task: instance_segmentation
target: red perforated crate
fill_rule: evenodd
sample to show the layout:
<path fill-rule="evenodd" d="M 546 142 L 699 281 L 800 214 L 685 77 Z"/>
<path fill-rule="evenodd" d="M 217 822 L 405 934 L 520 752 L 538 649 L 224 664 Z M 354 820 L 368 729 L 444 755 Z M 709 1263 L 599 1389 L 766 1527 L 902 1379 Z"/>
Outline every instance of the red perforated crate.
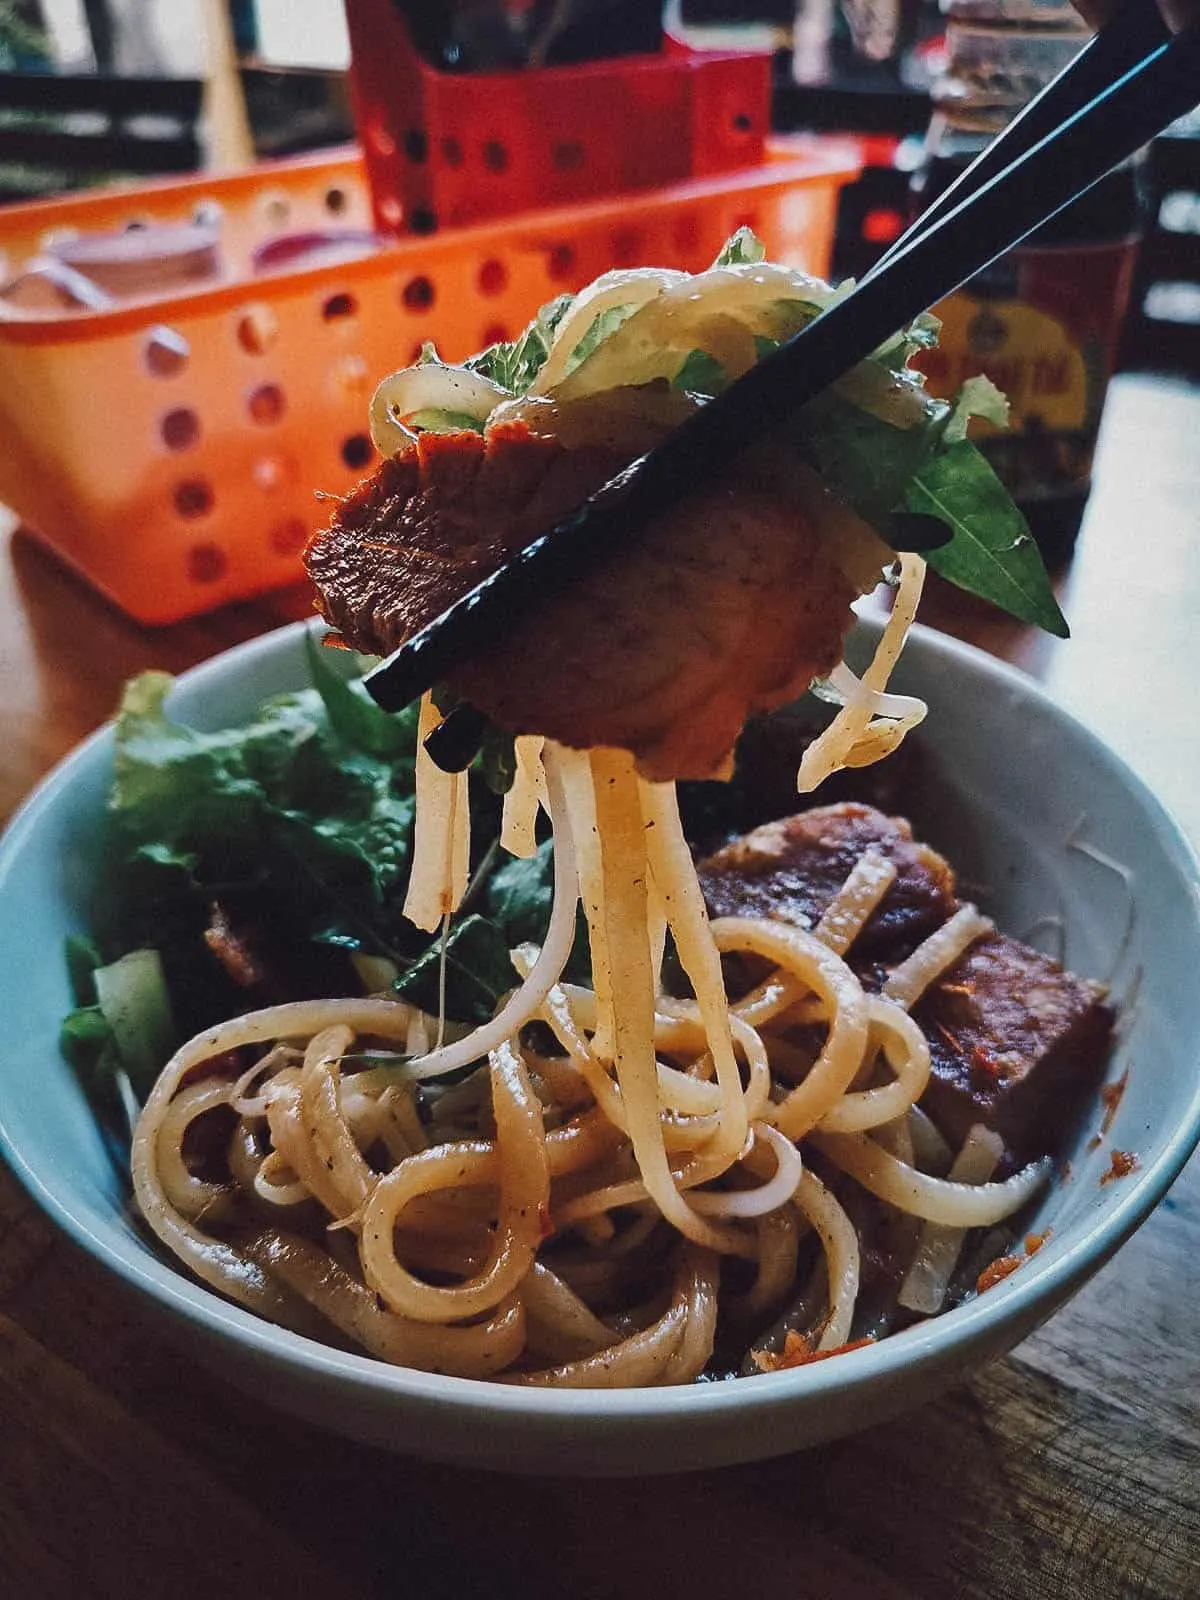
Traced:
<path fill-rule="evenodd" d="M 628 194 L 756 165 L 762 158 L 769 117 L 771 57 L 766 53 L 698 53 L 667 36 L 660 51 L 519 71 L 455 72 L 438 70 L 419 55 L 397 0 L 347 0 L 355 113 L 379 226 L 386 231 L 426 233 L 546 206 Z"/>
<path fill-rule="evenodd" d="M 296 580 L 302 544 L 324 515 L 316 492 L 343 493 L 370 467 L 373 453 L 365 422 L 372 387 L 385 373 L 411 361 L 430 337 L 452 360 L 520 330 L 541 303 L 615 265 L 646 263 L 701 269 L 738 225 L 753 225 L 776 258 L 827 271 L 839 187 L 858 173 L 856 148 L 843 143 L 789 141 L 771 145 L 757 166 L 606 201 L 529 213 L 498 223 L 385 244 L 356 259 L 256 274 L 254 257 L 271 238 L 333 225 L 360 230 L 370 225 L 370 198 L 359 153 L 288 162 L 221 179 L 196 178 L 0 210 L 0 277 L 16 271 L 54 236 L 205 216 L 220 219 L 224 275 L 189 292 L 125 302 L 111 310 L 25 314 L 0 301 L 0 499 L 94 584 L 137 619 L 160 624 Z"/>

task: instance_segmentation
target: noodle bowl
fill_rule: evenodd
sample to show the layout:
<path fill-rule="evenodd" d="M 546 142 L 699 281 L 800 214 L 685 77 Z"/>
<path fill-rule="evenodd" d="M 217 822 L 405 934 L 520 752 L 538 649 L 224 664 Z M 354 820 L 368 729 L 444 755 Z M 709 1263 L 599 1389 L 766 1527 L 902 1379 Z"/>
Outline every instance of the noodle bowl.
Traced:
<path fill-rule="evenodd" d="M 238 1018 L 186 1044 L 163 1073 L 140 1118 L 132 1158 L 138 1206 L 156 1233 L 202 1280 L 261 1315 L 310 1330 L 314 1314 L 377 1358 L 436 1371 L 544 1386 L 618 1386 L 689 1382 L 709 1368 L 720 1315 L 750 1337 L 792 1287 L 805 1234 L 818 1241 L 828 1293 L 811 1335 L 814 1354 L 848 1343 L 859 1282 L 858 1239 L 846 1212 L 806 1159 L 813 1149 L 902 1212 L 960 1230 L 997 1223 L 1023 1206 L 1046 1179 L 1048 1163 L 1034 1163 L 1003 1182 L 964 1183 L 932 1176 L 886 1152 L 869 1134 L 905 1124 L 929 1079 L 929 1047 L 907 1009 L 991 922 L 966 906 L 895 971 L 882 994 L 868 994 L 843 957 L 895 876 L 883 857 L 864 855 L 813 931 L 747 917 L 708 921 L 671 786 L 646 784 L 622 752 L 578 753 L 548 744 L 520 751 L 526 782 L 509 792 L 508 837 L 531 840 L 530 808 L 542 794 L 555 832 L 555 902 L 545 945 L 514 953 L 523 980 L 489 1025 L 427 1052 L 405 1053 L 437 1023 L 394 999 L 308 1001 Z M 463 815 L 458 778 L 418 766 L 418 796 L 441 809 L 426 819 L 425 850 L 445 867 L 410 886 L 410 913 L 439 920 L 453 903 Z M 797 1019 L 822 1031 L 822 1045 L 798 1081 L 772 1064 Z M 743 998 L 728 1001 L 720 956 L 738 951 L 769 964 L 769 975 Z M 581 898 L 588 925 L 593 983 L 587 990 L 562 981 Z M 671 998 L 661 980 L 668 931 L 696 998 Z M 416 1095 L 463 1070 L 470 1072 L 418 1116 Z M 213 1147 L 215 1121 L 225 1151 L 205 1160 L 218 1175 L 196 1176 L 197 1149 Z M 739 1289 L 722 1293 L 730 1261 L 743 1262 Z"/>
<path fill-rule="evenodd" d="M 966 906 L 871 992 L 846 958 L 896 873 L 879 853 L 861 856 L 814 928 L 747 916 L 710 920 L 667 777 L 727 772 L 732 742 L 747 713 L 780 704 L 836 661 L 825 689 L 842 707 L 800 763 L 800 790 L 888 754 L 925 715 L 922 700 L 886 691 L 917 606 L 925 567 L 917 554 L 898 556 L 893 611 L 861 679 L 838 659 L 853 597 L 874 587 L 895 553 L 872 524 L 836 448 L 813 435 L 813 456 L 733 475 L 716 509 L 686 502 L 705 526 L 704 550 L 681 549 L 679 527 L 633 555 L 650 594 L 671 592 L 644 562 L 685 572 L 690 613 L 665 620 L 666 653 L 649 651 L 659 620 L 623 611 L 619 577 L 601 580 L 600 626 L 587 587 L 568 596 L 596 637 L 550 668 L 516 625 L 497 662 L 474 660 L 448 682 L 516 737 L 516 777 L 505 799 L 501 845 L 517 857 L 533 854 L 543 810 L 554 842 L 553 910 L 542 945 L 511 952 L 519 981 L 490 1020 L 461 1037 L 445 1037 L 446 937 L 467 892 L 472 847 L 467 773 L 442 771 L 427 752 L 444 718 L 432 693 L 422 699 L 417 737 L 413 861 L 403 912 L 413 926 L 442 937 L 442 1004 L 434 1017 L 387 997 L 309 1002 L 249 1014 L 190 1041 L 165 1068 L 138 1121 L 131 1162 L 138 1205 L 150 1228 L 205 1282 L 251 1310 L 299 1329 L 322 1328 L 390 1363 L 538 1387 L 677 1385 L 752 1358 L 766 1319 L 793 1298 L 806 1307 L 799 1360 L 830 1354 L 852 1341 L 860 1279 L 860 1239 L 835 1190 L 845 1173 L 900 1214 L 963 1234 L 1014 1215 L 1047 1179 L 1044 1160 L 990 1182 L 1003 1150 L 970 1164 L 970 1183 L 920 1168 L 912 1125 L 931 1072 L 930 1046 L 908 1009 L 992 924 Z M 384 380 L 372 401 L 371 431 L 385 462 L 306 555 L 325 613 L 350 643 L 385 651 L 454 599 L 454 585 L 521 530 L 495 498 L 499 458 L 534 464 L 553 477 L 635 454 L 834 300 L 837 292 L 792 269 L 764 264 L 740 236 L 705 274 L 645 270 L 607 274 L 568 304 L 546 309 L 523 339 L 453 368 L 433 356 Z M 904 443 L 906 464 L 872 512 L 885 525 L 918 456 L 933 458 L 971 414 L 930 399 L 907 361 L 929 332 L 914 326 L 838 381 L 834 406 Z M 586 926 L 591 986 L 566 982 L 580 906 Z M 763 973 L 747 993 L 727 993 L 724 960 L 748 957 Z M 720 535 L 741 494 L 768 529 L 757 551 L 743 523 Z M 597 658 L 633 671 L 610 696 Z M 563 704 L 540 692 L 547 678 L 566 682 Z"/>
<path fill-rule="evenodd" d="M 1178 1173 L 1200 1134 L 1193 971 L 1200 960 L 1200 867 L 1168 817 L 1122 763 L 1021 674 L 917 627 L 898 671 L 900 689 L 935 703 L 923 737 L 927 760 L 910 814 L 949 847 L 967 881 L 992 885 L 986 909 L 1003 925 L 1023 929 L 1050 912 L 1064 920 L 1073 967 L 1103 974 L 1125 996 L 1140 972 L 1139 999 L 1125 1011 L 1121 1057 L 1132 1069 L 1111 1139 L 1137 1150 L 1142 1165 L 1126 1179 L 1099 1187 L 1110 1152 L 1087 1150 L 1100 1113 L 1086 1117 L 1068 1149 L 1073 1181 L 1047 1187 L 1026 1227 L 1053 1230 L 1046 1246 L 995 1289 L 912 1329 L 832 1359 L 743 1381 L 626 1389 L 559 1389 L 439 1376 L 335 1346 L 315 1317 L 299 1335 L 210 1290 L 130 1218 L 126 1181 L 112 1162 L 79 1083 L 56 1049 L 59 1020 L 68 1001 L 65 975 L 50 954 L 91 915 L 90 895 L 105 861 L 100 823 L 112 768 L 112 730 L 91 741 L 34 796 L 0 843 L 0 964 L 10 976 L 12 1030 L 3 1065 L 0 1140 L 16 1174 L 91 1260 L 124 1283 L 147 1326 L 228 1381 L 315 1424 L 406 1455 L 504 1471 L 632 1475 L 703 1468 L 777 1455 L 879 1423 L 936 1395 L 1015 1344 L 1065 1302 L 1145 1219 Z M 181 678 L 172 694 L 171 714 L 195 728 L 217 729 L 247 718 L 262 699 L 306 683 L 305 629 L 296 625 L 239 648 Z M 1088 797 L 1087 841 L 1129 868 L 1133 896 L 1064 843 L 1078 827 L 1081 794 Z M 879 636 L 873 623 L 852 640 L 852 660 Z M 313 1014 L 289 1022 L 300 1038 L 316 1029 Z M 1017 741 L 1029 754 L 1018 764 L 1005 754 Z M 912 1127 L 919 1161 L 923 1135 Z"/>

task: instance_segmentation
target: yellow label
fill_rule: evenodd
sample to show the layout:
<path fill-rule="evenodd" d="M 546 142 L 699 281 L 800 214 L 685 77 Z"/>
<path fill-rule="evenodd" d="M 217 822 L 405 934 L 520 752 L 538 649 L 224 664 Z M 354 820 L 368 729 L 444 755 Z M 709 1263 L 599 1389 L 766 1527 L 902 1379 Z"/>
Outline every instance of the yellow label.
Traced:
<path fill-rule="evenodd" d="M 1084 428 L 1089 416 L 1089 375 L 1081 353 L 1062 324 L 1053 317 L 1017 300 L 980 300 L 960 291 L 934 308 L 943 325 L 938 349 L 923 355 L 920 363 L 929 376 L 929 388 L 936 394 L 952 396 L 966 379 L 984 372 L 1007 396 L 1011 407 L 1010 426 L 1013 431 L 1041 430 L 1072 431 Z M 998 430 L 981 420 L 972 424 L 973 436 L 985 436 Z"/>

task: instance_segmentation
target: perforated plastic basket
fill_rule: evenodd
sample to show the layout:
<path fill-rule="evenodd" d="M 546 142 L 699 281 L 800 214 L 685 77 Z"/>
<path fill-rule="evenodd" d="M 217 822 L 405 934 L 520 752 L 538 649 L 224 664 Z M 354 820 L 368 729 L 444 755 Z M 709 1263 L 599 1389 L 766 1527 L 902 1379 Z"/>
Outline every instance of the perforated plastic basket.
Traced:
<path fill-rule="evenodd" d="M 499 223 L 387 244 L 356 260 L 254 274 L 253 253 L 272 237 L 328 227 L 369 228 L 369 197 L 358 151 L 264 167 L 225 179 L 190 179 L 0 210 L 0 275 L 12 273 L 63 230 L 112 230 L 140 222 L 220 217 L 224 276 L 188 293 L 122 303 L 117 309 L 31 315 L 0 304 L 0 500 L 99 589 L 141 622 L 164 623 L 297 580 L 304 540 L 325 517 L 317 492 L 344 493 L 373 463 L 365 416 L 372 387 L 384 373 L 412 360 L 428 338 L 451 360 L 518 331 L 543 302 L 615 265 L 650 263 L 699 269 L 741 223 L 755 227 L 775 258 L 827 271 L 839 187 L 859 171 L 853 144 L 788 140 L 773 143 L 757 167 L 609 201 L 531 213 Z"/>
<path fill-rule="evenodd" d="M 390 0 L 347 0 L 346 13 L 352 47 L 351 88 L 379 228 L 398 235 L 510 216 L 538 205 L 578 203 L 741 169 L 761 162 L 770 109 L 771 54 L 697 52 L 668 35 L 655 53 L 622 55 L 536 69 L 447 71 L 430 66 L 415 48 L 403 7 Z"/>

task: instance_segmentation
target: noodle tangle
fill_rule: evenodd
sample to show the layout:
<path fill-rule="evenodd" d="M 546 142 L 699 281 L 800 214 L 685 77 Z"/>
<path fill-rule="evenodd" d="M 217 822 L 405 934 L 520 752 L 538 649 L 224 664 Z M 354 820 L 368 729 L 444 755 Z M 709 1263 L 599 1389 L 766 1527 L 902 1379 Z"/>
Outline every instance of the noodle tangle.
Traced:
<path fill-rule="evenodd" d="M 1046 1176 L 1040 1163 L 1004 1181 L 973 1184 L 935 1176 L 913 1164 L 922 1129 L 900 1138 L 930 1076 L 929 1046 L 908 1013 L 924 987 L 991 924 L 968 906 L 924 943 L 875 995 L 865 991 L 845 957 L 896 874 L 893 864 L 869 852 L 858 861 L 815 930 L 742 916 L 709 921 L 670 785 L 645 784 L 623 752 L 582 754 L 530 740 L 519 751 L 520 787 L 506 808 L 506 832 L 516 850 L 532 850 L 537 809 L 547 810 L 555 839 L 554 903 L 544 944 L 513 950 L 514 987 L 488 1024 L 430 1051 L 438 1021 L 389 998 L 297 1002 L 236 1018 L 189 1041 L 164 1068 L 137 1125 L 131 1165 L 140 1212 L 162 1242 L 205 1282 L 254 1312 L 315 1336 L 349 1343 L 388 1363 L 549 1388 L 688 1383 L 706 1372 L 728 1329 L 744 1341 L 794 1291 L 799 1261 L 817 1263 L 813 1349 L 832 1351 L 851 1338 L 861 1270 L 857 1232 L 827 1178 L 842 1172 L 910 1217 L 957 1229 L 993 1223 L 1021 1206 Z M 415 892 L 428 915 L 442 917 L 463 876 L 458 790 L 426 774 L 426 838 L 434 840 L 434 865 Z M 565 981 L 580 904 L 590 937 L 592 987 Z M 752 959 L 765 975 L 741 997 L 727 997 L 723 958 Z M 682 999 L 664 987 L 664 941 L 668 934 L 692 994 Z M 853 740 L 872 713 L 866 697 L 846 704 Z"/>

